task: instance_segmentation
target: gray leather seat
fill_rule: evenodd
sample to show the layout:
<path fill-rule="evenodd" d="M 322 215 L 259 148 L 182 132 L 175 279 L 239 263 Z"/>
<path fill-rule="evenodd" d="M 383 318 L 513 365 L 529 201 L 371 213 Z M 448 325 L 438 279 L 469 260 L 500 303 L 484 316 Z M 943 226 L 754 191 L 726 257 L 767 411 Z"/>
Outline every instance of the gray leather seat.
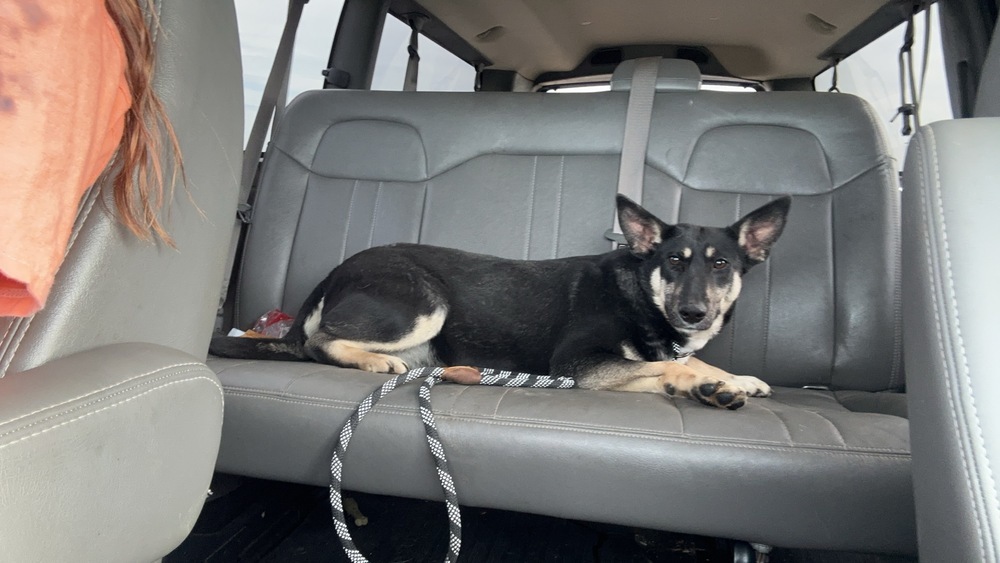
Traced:
<path fill-rule="evenodd" d="M 996 211 L 1000 205 L 997 183 L 1000 176 L 1000 104 L 1000 30 L 998 26 L 982 76 L 976 109 L 977 118 L 937 122 L 921 128 L 909 146 L 904 180 L 905 342 L 910 375 L 913 449 L 913 473 L 922 562 L 969 561 L 994 562 L 1000 560 L 1000 505 L 998 501 L 996 460 L 1000 454 L 1000 421 L 991 407 L 992 393 L 997 390 L 996 363 L 997 320 L 1000 310 L 995 281 Z"/>
<path fill-rule="evenodd" d="M 236 202 L 242 145 L 242 80 L 235 12 L 232 1 L 175 0 L 155 3 L 161 31 L 155 36 L 157 55 L 157 89 L 166 105 L 183 152 L 189 190 L 178 187 L 165 224 L 176 240 L 177 249 L 138 241 L 105 211 L 110 186 L 94 186 L 85 198 L 76 221 L 75 236 L 44 311 L 28 319 L 0 318 L 0 559 L 7 561 L 153 561 L 169 553 L 189 534 L 205 500 L 217 456 L 222 420 L 222 393 L 216 376 L 204 364 L 221 282 Z"/>
<path fill-rule="evenodd" d="M 432 397 L 463 503 L 743 539 L 785 546 L 882 551 L 913 551 L 915 544 L 908 435 L 901 363 L 897 181 L 879 129 L 863 101 L 847 95 L 804 93 L 735 94 L 684 90 L 657 92 L 647 157 L 644 204 L 665 219 L 723 225 L 780 193 L 795 195 L 789 223 L 767 266 L 750 273 L 734 320 L 702 357 L 737 373 L 753 373 L 778 386 L 773 398 L 753 401 L 737 412 L 718 412 L 686 400 L 625 393 L 439 386 Z M 537 259 L 606 251 L 628 93 L 622 92 L 564 95 L 525 93 L 420 93 L 317 91 L 303 94 L 291 104 L 268 152 L 240 279 L 237 318 L 243 326 L 273 306 L 293 313 L 328 270 L 363 248 L 397 241 L 418 241 L 511 257 Z M 227 408 L 218 468 L 225 472 L 320 485 L 328 484 L 328 466 L 335 433 L 359 400 L 388 377 L 322 365 L 210 359 L 226 390 Z M 440 496 L 416 411 L 415 389 L 403 388 L 384 400 L 362 425 L 347 456 L 346 488 L 429 499 Z"/>

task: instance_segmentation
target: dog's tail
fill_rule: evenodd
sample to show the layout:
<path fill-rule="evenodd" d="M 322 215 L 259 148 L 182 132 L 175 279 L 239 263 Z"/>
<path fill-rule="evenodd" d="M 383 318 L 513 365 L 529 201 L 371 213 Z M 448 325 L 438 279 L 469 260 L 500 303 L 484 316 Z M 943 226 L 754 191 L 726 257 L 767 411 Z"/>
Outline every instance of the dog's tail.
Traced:
<path fill-rule="evenodd" d="M 244 359 L 286 361 L 305 361 L 309 359 L 305 354 L 302 343 L 297 339 L 289 339 L 234 337 L 219 336 L 213 338 L 210 344 L 209 353 L 218 357 Z"/>

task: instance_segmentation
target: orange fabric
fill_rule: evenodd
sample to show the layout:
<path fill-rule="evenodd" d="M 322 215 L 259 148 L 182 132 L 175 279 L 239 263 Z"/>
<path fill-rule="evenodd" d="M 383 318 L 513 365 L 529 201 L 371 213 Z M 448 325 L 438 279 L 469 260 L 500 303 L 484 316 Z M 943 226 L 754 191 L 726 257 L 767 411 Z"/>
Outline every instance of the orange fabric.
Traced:
<path fill-rule="evenodd" d="M 94 183 L 113 155 L 122 137 L 125 113 L 131 105 L 131 95 L 125 79 L 126 58 L 121 38 L 102 0 L 4 0 L 0 2 L 0 316 L 27 316 L 39 310 L 44 304 L 64 255 L 83 193 Z"/>

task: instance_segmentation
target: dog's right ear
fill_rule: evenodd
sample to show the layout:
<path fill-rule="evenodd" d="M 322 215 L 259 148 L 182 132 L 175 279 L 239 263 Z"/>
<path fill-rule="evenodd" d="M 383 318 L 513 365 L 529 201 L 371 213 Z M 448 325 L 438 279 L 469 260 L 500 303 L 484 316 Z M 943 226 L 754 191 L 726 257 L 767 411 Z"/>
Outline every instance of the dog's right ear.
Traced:
<path fill-rule="evenodd" d="M 658 219 L 639 205 L 624 195 L 618 193 L 616 200 L 619 224 L 631 251 L 636 255 L 643 256 L 651 254 L 662 241 L 663 231 L 663 223 Z"/>

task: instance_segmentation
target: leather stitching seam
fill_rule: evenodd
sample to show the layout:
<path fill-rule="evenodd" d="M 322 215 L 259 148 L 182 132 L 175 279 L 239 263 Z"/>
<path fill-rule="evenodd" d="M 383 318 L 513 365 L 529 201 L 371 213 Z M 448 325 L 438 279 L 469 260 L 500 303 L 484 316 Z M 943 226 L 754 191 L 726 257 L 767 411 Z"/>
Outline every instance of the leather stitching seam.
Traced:
<path fill-rule="evenodd" d="M 950 411 L 958 438 L 958 443 L 964 445 L 961 458 L 968 488 L 975 506 L 974 511 L 979 530 L 978 541 L 982 561 L 986 561 L 985 543 L 991 539 L 988 522 L 984 521 L 985 509 L 983 500 L 977 496 L 973 481 L 977 481 L 981 487 L 985 485 L 976 467 L 972 432 L 970 428 L 968 441 L 963 441 L 959 429 L 959 414 L 964 425 L 969 425 L 969 418 L 975 425 L 976 437 L 982 445 L 983 439 L 974 399 L 971 395 L 972 388 L 964 344 L 961 334 L 947 232 L 940 175 L 940 169 L 933 129 L 925 129 L 934 170 L 934 187 L 941 237 L 938 242 L 941 264 L 947 275 L 947 288 L 943 286 L 946 280 L 940 280 L 941 286 L 934 296 L 948 299 L 951 303 L 939 302 L 943 314 L 948 314 L 946 307 L 950 304 L 954 318 L 955 346 L 950 351 L 961 359 L 965 386 L 969 395 L 967 406 L 961 395 L 962 391 L 957 364 L 953 373 L 946 364 L 944 372 L 948 386 L 947 396 L 951 405 Z M 947 329 L 936 305 L 933 309 L 938 328 L 936 335 L 942 357 L 946 358 L 944 336 Z M 930 252 L 928 252 L 928 271 L 933 272 Z M 928 226 L 928 247 L 931 230 Z M 984 458 L 988 467 L 989 461 L 984 452 Z M 980 496 L 986 492 L 980 489 Z"/>
<path fill-rule="evenodd" d="M 199 369 L 186 369 L 163 375 L 146 382 L 122 389 L 108 395 L 93 400 L 41 419 L 8 431 L 0 433 L 1 438 L 50 421 L 104 402 L 113 398 L 147 386 L 151 384 L 180 375 L 200 371 Z M 20 417 L 14 420 L 19 420 L 25 417 Z"/>
<path fill-rule="evenodd" d="M 222 389 L 214 379 L 206 376 L 197 376 L 195 377 L 169 382 L 118 402 L 84 414 L 72 419 L 67 420 L 58 424 L 41 430 L 13 441 L 4 444 L 0 444 L 0 449 L 2 449 L 79 421 L 128 403 L 159 390 L 178 384 L 200 380 L 209 381 L 219 392 L 220 403 L 224 400 Z"/>
<path fill-rule="evenodd" d="M 28 417 L 35 415 L 44 411 L 54 409 L 59 407 L 103 392 L 113 388 L 121 386 L 141 378 L 174 368 L 192 366 L 200 366 L 204 367 L 204 365 L 196 362 L 182 362 L 159 368 L 145 372 L 115 383 L 54 404 L 48 405 L 17 417 L 2 421 L 2 424 L 9 424 Z"/>

